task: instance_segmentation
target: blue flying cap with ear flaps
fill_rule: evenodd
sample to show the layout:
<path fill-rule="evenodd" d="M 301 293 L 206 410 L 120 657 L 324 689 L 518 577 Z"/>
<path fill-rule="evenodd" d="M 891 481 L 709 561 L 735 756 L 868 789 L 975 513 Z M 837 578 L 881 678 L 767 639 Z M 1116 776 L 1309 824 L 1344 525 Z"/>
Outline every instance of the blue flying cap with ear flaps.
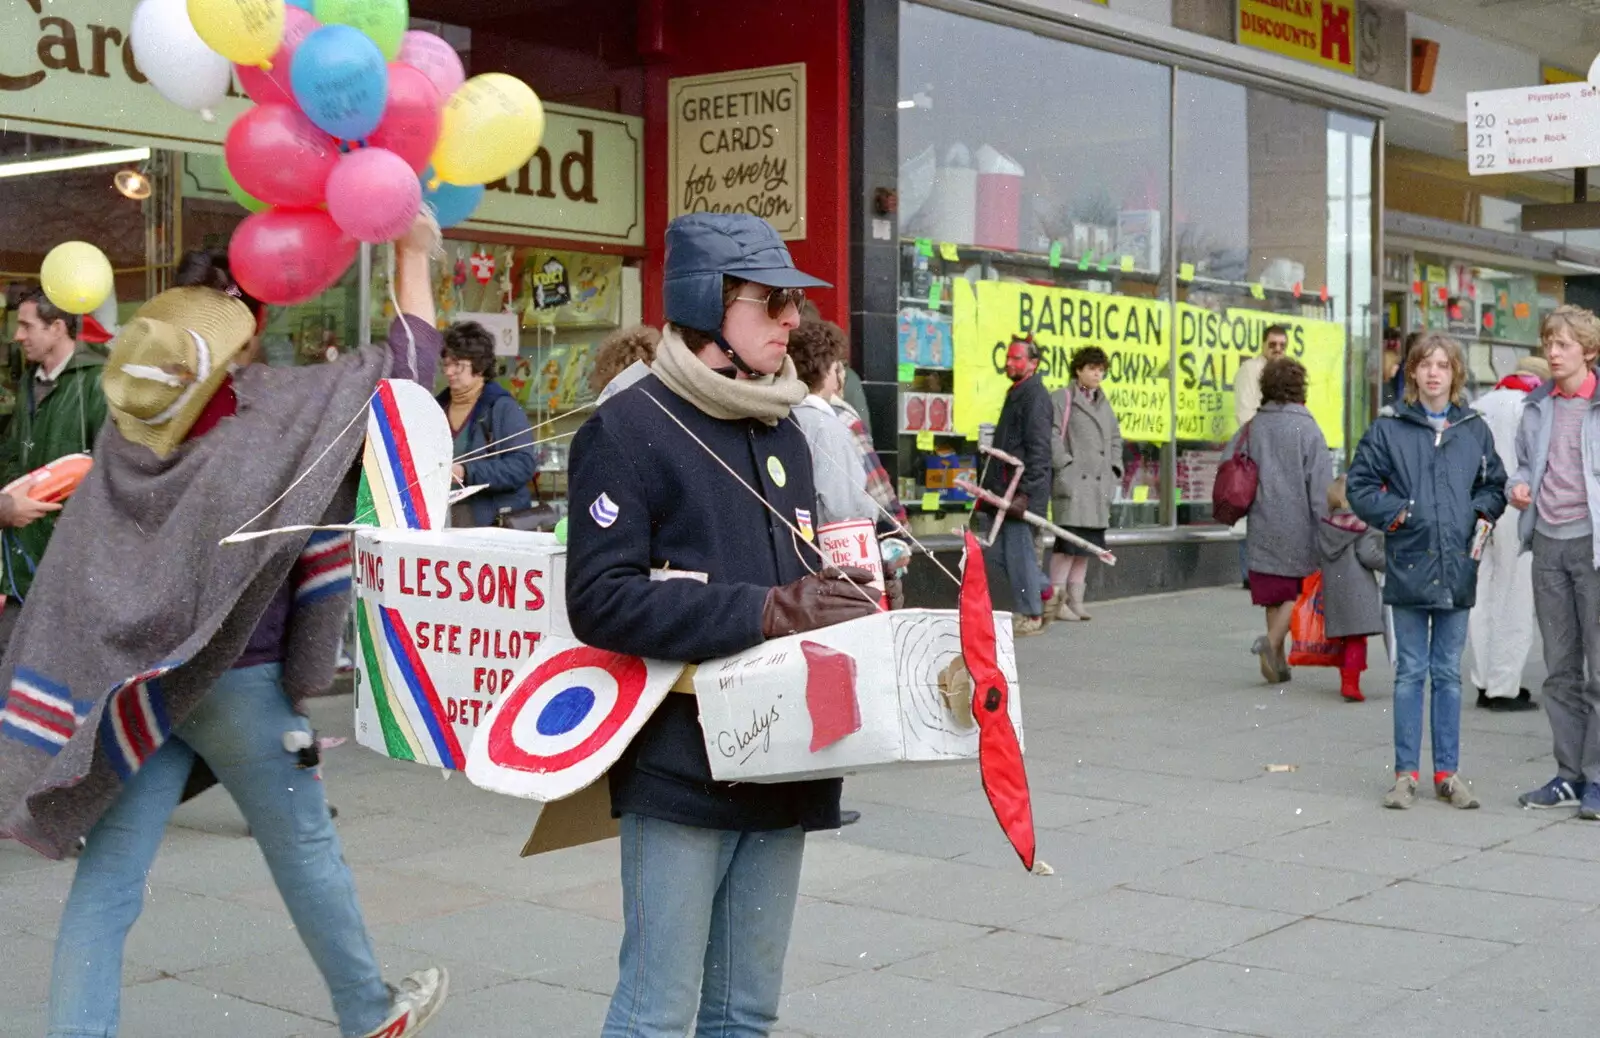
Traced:
<path fill-rule="evenodd" d="M 797 270 L 788 250 L 774 228 L 758 216 L 736 213 L 695 213 L 675 218 L 667 229 L 664 268 L 664 309 L 666 320 L 677 326 L 714 334 L 721 328 L 724 316 L 723 277 L 727 276 L 776 288 L 831 287 L 829 283 Z"/>

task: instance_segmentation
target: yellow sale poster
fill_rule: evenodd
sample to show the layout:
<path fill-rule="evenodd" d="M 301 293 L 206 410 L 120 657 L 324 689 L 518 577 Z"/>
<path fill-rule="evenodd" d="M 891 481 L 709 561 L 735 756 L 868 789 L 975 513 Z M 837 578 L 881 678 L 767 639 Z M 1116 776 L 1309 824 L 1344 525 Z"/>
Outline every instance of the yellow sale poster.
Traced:
<path fill-rule="evenodd" d="M 1041 350 L 1041 374 L 1051 390 L 1067 383 L 1071 354 L 1085 346 L 1099 346 L 1111 360 L 1104 387 L 1127 440 L 1223 443 L 1235 432 L 1234 381 L 1240 363 L 1258 354 L 1266 327 L 1281 323 L 1289 333 L 1289 354 L 1307 367 L 1309 407 L 1331 448 L 1344 447 L 1345 332 L 1341 324 L 1239 308 L 1219 313 L 1190 305 L 1034 285 L 956 280 L 953 296 L 955 428 L 975 439 L 980 423 L 995 422 L 1010 384 L 1003 371 L 1006 351 L 1012 340 L 1031 335 Z"/>

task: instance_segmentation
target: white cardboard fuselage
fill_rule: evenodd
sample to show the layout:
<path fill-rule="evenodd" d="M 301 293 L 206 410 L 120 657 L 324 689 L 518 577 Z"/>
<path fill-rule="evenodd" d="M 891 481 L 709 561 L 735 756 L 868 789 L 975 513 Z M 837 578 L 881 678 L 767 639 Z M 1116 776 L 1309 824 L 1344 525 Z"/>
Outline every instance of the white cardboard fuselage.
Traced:
<path fill-rule="evenodd" d="M 354 533 L 357 606 L 369 619 L 369 627 L 348 650 L 357 663 L 356 734 L 360 744 L 391 757 L 389 742 L 376 696 L 386 688 L 391 711 L 401 711 L 417 761 L 439 765 L 436 740 L 429 737 L 428 712 L 450 726 L 465 753 L 493 703 L 548 635 L 571 637 L 565 606 L 565 550 L 552 535 L 488 528 L 429 531 L 375 528 Z M 401 626 L 437 697 L 437 710 L 416 689 L 416 670 L 397 654 L 382 625 L 386 615 L 392 625 Z"/>
<path fill-rule="evenodd" d="M 978 728 L 970 713 L 970 697 L 951 700 L 940 680 L 961 650 L 957 611 L 916 609 L 881 613 L 804 634 L 771 640 L 740 654 L 700 664 L 693 680 L 713 778 L 731 782 L 778 782 L 829 777 L 900 764 L 975 759 L 978 752 Z M 851 656 L 855 665 L 855 700 L 859 713 L 859 728 L 814 751 L 815 711 L 808 698 L 807 642 Z M 1022 740 L 1021 706 L 1009 614 L 995 613 L 997 659 L 1010 687 L 1009 716 Z"/>

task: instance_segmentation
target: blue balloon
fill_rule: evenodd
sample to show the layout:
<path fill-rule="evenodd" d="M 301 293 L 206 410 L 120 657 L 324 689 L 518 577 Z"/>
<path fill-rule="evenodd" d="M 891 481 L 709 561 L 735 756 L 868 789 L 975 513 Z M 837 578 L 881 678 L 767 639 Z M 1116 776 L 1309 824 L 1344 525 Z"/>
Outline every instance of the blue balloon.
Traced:
<path fill-rule="evenodd" d="M 309 13 L 313 11 L 314 0 L 286 0 L 287 4 L 306 11 Z"/>
<path fill-rule="evenodd" d="M 431 166 L 421 176 L 424 202 L 432 207 L 441 228 L 451 228 L 470 218 L 482 200 L 485 190 L 484 185 L 460 186 L 441 182 L 436 190 L 430 190 L 428 184 L 436 177 Z"/>
<path fill-rule="evenodd" d="M 361 140 L 373 132 L 382 120 L 387 100 L 388 73 L 386 60 L 377 45 L 360 30 L 344 25 L 327 25 L 313 31 L 298 47 L 291 64 L 291 86 L 297 102 L 311 122 L 334 137 L 349 141 Z"/>

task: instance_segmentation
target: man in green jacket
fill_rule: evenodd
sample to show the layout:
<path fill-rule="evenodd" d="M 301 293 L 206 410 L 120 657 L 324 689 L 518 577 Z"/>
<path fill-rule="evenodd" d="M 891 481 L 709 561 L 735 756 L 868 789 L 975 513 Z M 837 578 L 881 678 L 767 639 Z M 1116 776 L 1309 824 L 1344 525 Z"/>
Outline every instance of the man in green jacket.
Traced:
<path fill-rule="evenodd" d="M 19 305 L 16 342 L 20 345 L 25 362 L 15 410 L 4 445 L 4 466 L 0 473 L 2 486 L 64 455 L 89 451 L 108 413 L 101 385 L 102 357 L 77 345 L 78 317 L 58 309 L 39 288 L 25 292 Z M 8 601 L 0 615 L 0 649 L 4 648 L 50 538 L 60 506 L 34 501 L 21 489 L 0 494 L 0 592 Z"/>

